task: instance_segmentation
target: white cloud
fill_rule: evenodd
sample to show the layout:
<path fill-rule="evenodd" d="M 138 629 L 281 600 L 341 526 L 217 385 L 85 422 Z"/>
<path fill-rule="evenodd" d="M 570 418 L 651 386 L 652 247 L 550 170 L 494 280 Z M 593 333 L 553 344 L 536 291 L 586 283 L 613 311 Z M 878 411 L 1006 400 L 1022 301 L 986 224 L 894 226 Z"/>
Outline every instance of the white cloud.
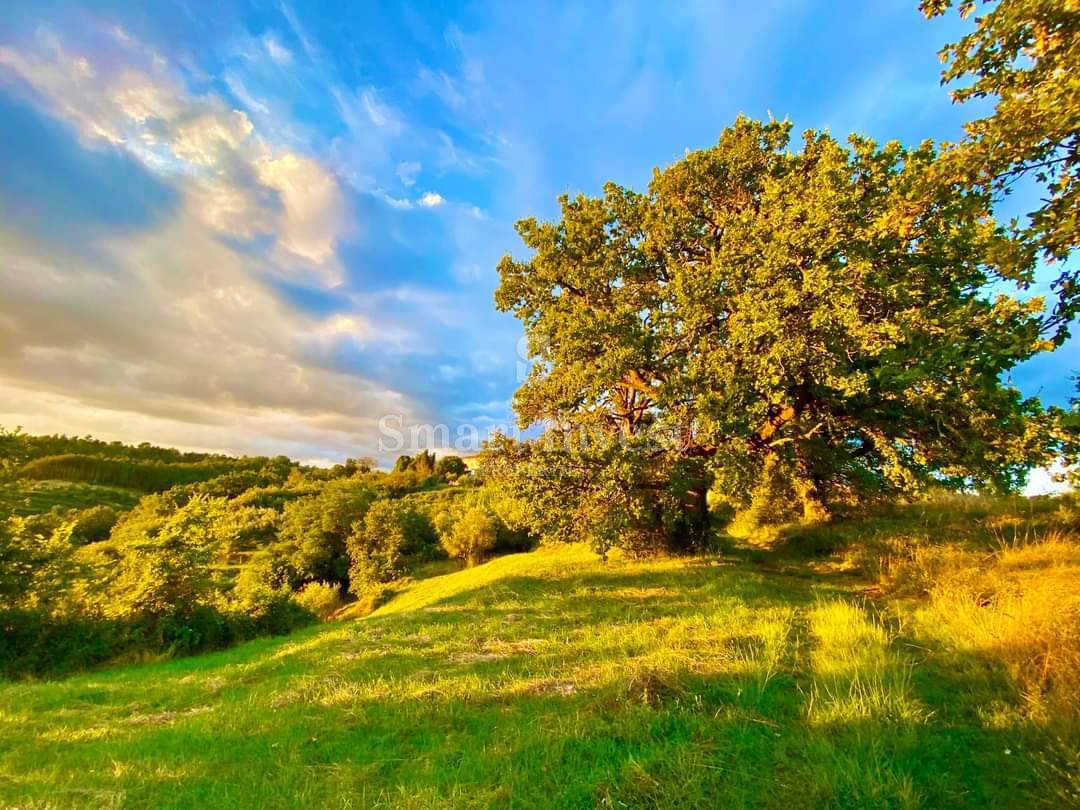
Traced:
<path fill-rule="evenodd" d="M 440 194 L 433 192 L 425 192 L 418 200 L 418 204 L 424 207 L 433 208 L 439 206 L 444 203 L 444 199 Z"/>
<path fill-rule="evenodd" d="M 220 176 L 212 176 L 205 179 L 192 181 L 187 192 L 192 211 L 206 224 L 215 230 L 242 239 L 251 239 L 257 236 L 273 233 L 275 218 L 266 206 L 260 205 L 255 195 Z"/>
<path fill-rule="evenodd" d="M 263 38 L 262 42 L 267 53 L 276 64 L 283 66 L 289 65 L 292 61 L 293 57 L 291 51 L 283 45 L 280 42 L 273 33 L 268 33 Z"/>
<path fill-rule="evenodd" d="M 110 75 L 103 75 L 86 57 L 68 52 L 54 36 L 42 31 L 38 36 L 35 49 L 25 52 L 6 46 L 0 46 L 0 67 L 18 76 L 51 101 L 56 113 L 74 124 L 84 137 L 105 140 L 116 145 L 122 144 L 129 139 L 131 131 L 151 119 L 173 117 L 179 108 L 177 100 L 178 88 L 166 75 L 154 76 L 124 67 Z"/>
<path fill-rule="evenodd" d="M 422 169 L 421 163 L 414 161 L 404 161 L 399 163 L 396 170 L 396 175 L 405 187 L 410 187 L 414 185 L 418 176 Z"/>
<path fill-rule="evenodd" d="M 176 157 L 185 162 L 212 168 L 224 164 L 253 132 L 253 125 L 244 112 L 237 110 L 226 111 L 212 108 L 175 122 L 168 134 L 166 145 Z"/>
<path fill-rule="evenodd" d="M 0 251 L 5 257 L 0 284 L 0 423 L 22 422 L 30 429 L 123 433 L 118 437 L 251 452 L 267 446 L 289 447 L 295 455 L 322 455 L 377 438 L 378 418 L 387 413 L 400 413 L 417 420 L 420 409 L 400 392 L 355 375 L 335 370 L 330 361 L 339 340 L 365 345 L 383 340 L 381 328 L 360 313 L 342 312 L 326 318 L 311 317 L 293 309 L 258 280 L 257 260 L 228 248 L 186 206 L 150 232 L 112 236 L 77 254 L 0 229 Z"/>
<path fill-rule="evenodd" d="M 73 123 L 84 137 L 125 147 L 154 171 L 171 173 L 182 186 L 203 222 L 228 235 L 243 238 L 269 234 L 275 236 L 279 251 L 265 267 L 279 273 L 307 272 L 331 286 L 341 280 L 334 249 L 347 224 L 345 202 L 336 177 L 315 160 L 288 150 L 276 150 L 261 137 L 244 111 L 232 109 L 218 96 L 193 96 L 159 58 L 140 58 L 144 50 L 130 37 L 119 41 L 123 52 L 99 57 L 96 62 L 67 51 L 55 37 L 42 33 L 35 47 L 26 52 L 0 46 L 0 67 L 7 67 L 34 88 L 40 102 L 56 115 Z M 228 83 L 239 99 L 244 93 L 241 83 Z"/>
<path fill-rule="evenodd" d="M 410 210 L 413 206 L 412 202 L 408 199 L 395 197 L 385 192 L 380 192 L 379 195 L 381 199 L 393 208 L 400 210 Z"/>
<path fill-rule="evenodd" d="M 336 177 L 315 159 L 266 141 L 244 112 L 230 109 L 219 97 L 194 95 L 157 59 L 141 62 L 127 51 L 90 58 L 69 53 L 46 36 L 26 52 L 0 47 L 0 81 L 14 73 L 33 90 L 38 105 L 74 126 L 91 147 L 106 142 L 126 149 L 175 190 L 180 202 L 142 232 L 123 231 L 95 236 L 76 250 L 0 226 L 0 424 L 21 423 L 33 431 L 91 432 L 110 438 L 247 452 L 285 452 L 296 457 L 328 458 L 375 453 L 379 418 L 389 412 L 417 422 L 430 418 L 402 392 L 365 376 L 335 369 L 335 353 L 342 342 L 361 348 L 386 342 L 391 348 L 417 343 L 404 326 L 377 323 L 358 306 L 321 318 L 298 311 L 265 283 L 266 272 L 285 273 L 297 266 L 332 284 L 341 274 L 334 248 L 347 227 L 346 204 Z M 241 250 L 219 237 L 224 234 L 240 239 L 271 238 L 274 248 Z M 117 47 L 136 49 L 134 41 L 116 38 Z"/>
<path fill-rule="evenodd" d="M 266 160 L 258 165 L 258 175 L 262 183 L 278 191 L 285 212 L 279 232 L 279 244 L 292 254 L 318 264 L 326 263 L 333 255 L 336 238 L 344 226 L 344 201 L 335 179 L 315 161 L 288 152 L 278 158 Z"/>
<path fill-rule="evenodd" d="M 389 106 L 379 101 L 375 89 L 370 87 L 363 90 L 360 94 L 361 101 L 369 119 L 376 127 L 382 128 L 394 133 L 398 133 L 403 129 L 403 125 L 397 113 Z"/>

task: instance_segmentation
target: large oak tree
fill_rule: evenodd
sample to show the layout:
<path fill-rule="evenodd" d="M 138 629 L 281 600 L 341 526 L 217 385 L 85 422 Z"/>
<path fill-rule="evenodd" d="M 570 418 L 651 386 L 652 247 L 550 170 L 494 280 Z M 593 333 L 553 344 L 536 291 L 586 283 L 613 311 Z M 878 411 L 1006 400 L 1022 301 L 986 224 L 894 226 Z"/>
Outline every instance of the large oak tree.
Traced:
<path fill-rule="evenodd" d="M 871 492 L 914 491 L 932 482 L 1008 489 L 1046 452 L 1039 405 L 1002 380 L 1014 365 L 1051 346 L 1056 317 L 1023 291 L 1032 281 L 1036 251 L 993 221 L 990 191 L 942 180 L 931 143 L 911 149 L 852 136 L 846 145 L 821 132 L 806 132 L 800 149 L 791 149 L 789 124 L 738 119 L 713 148 L 697 151 L 656 174 L 645 194 L 608 183 L 601 197 L 562 197 L 559 221 L 522 220 L 517 228 L 532 258 L 501 260 L 496 305 L 524 322 L 533 368 L 514 398 L 520 422 L 547 425 L 548 442 L 520 444 L 499 439 L 488 470 L 530 493 L 538 533 L 558 537 L 576 530 L 607 534 L 603 546 L 640 529 L 691 543 L 703 533 L 704 490 L 716 478 L 722 492 L 741 505 L 762 477 L 790 482 L 789 499 L 812 519 Z"/>

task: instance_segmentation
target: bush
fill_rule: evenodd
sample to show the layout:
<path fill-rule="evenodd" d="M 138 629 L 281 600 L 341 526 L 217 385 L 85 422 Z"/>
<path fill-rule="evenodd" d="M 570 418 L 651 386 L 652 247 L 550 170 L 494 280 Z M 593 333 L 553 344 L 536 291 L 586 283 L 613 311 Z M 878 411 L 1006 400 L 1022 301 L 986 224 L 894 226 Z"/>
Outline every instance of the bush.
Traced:
<path fill-rule="evenodd" d="M 359 596 L 375 585 L 394 581 L 407 571 L 407 556 L 427 556 L 436 543 L 435 531 L 427 517 L 406 502 L 384 499 L 374 503 L 367 513 L 362 524 L 357 524 L 348 540 L 348 549 L 351 562 L 349 573 L 351 591 Z"/>
<path fill-rule="evenodd" d="M 464 461 L 459 456 L 448 455 L 438 460 L 435 466 L 435 474 L 445 480 L 450 480 L 455 479 L 467 473 L 468 469 Z"/>
<path fill-rule="evenodd" d="M 498 522 L 487 510 L 477 507 L 467 509 L 457 520 L 452 528 L 441 537 L 442 546 L 450 556 L 464 559 L 467 565 L 471 566 L 481 561 L 484 553 L 494 548 L 498 538 Z"/>
<path fill-rule="evenodd" d="M 363 520 L 375 497 L 375 492 L 363 484 L 352 479 L 341 479 L 330 482 L 317 494 L 288 503 L 284 510 L 279 531 L 279 550 L 297 572 L 299 579 L 294 585 L 315 581 L 347 582 L 350 560 L 347 551 L 347 541 L 356 523 Z"/>
<path fill-rule="evenodd" d="M 70 541 L 77 545 L 84 545 L 103 541 L 108 539 L 111 531 L 116 524 L 119 518 L 117 511 L 108 506 L 101 505 L 79 511 L 69 518 L 70 524 Z"/>
<path fill-rule="evenodd" d="M 325 620 L 342 607 L 343 603 L 340 587 L 336 584 L 324 582 L 312 582 L 305 585 L 294 597 L 295 601 L 302 607 L 321 619 Z"/>

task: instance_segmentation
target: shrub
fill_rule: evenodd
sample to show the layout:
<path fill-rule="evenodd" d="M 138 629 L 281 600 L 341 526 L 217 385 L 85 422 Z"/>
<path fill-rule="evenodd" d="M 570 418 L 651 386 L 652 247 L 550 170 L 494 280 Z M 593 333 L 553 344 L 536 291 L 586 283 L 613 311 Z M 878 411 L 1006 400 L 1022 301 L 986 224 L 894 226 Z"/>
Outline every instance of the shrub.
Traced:
<path fill-rule="evenodd" d="M 448 455 L 438 460 L 435 466 L 435 474 L 445 480 L 455 479 L 467 473 L 468 469 L 464 461 L 459 456 Z"/>
<path fill-rule="evenodd" d="M 299 577 L 299 583 L 317 581 L 347 582 L 350 562 L 346 546 L 354 524 L 363 520 L 375 497 L 373 490 L 352 479 L 341 479 L 330 482 L 317 494 L 286 504 L 279 529 L 280 553 L 287 558 Z"/>
<path fill-rule="evenodd" d="M 70 524 L 70 539 L 73 544 L 81 545 L 103 541 L 109 538 L 110 533 L 120 517 L 116 510 L 108 506 L 100 505 L 79 511 L 69 518 Z"/>
<path fill-rule="evenodd" d="M 237 577 L 231 594 L 229 609 L 232 614 L 250 624 L 252 634 L 260 633 L 281 634 L 311 622 L 312 613 L 299 605 L 286 585 L 282 585 L 283 578 L 271 559 L 264 557 L 243 569 Z"/>
<path fill-rule="evenodd" d="M 427 517 L 406 502 L 384 499 L 374 503 L 365 516 L 363 523 L 356 525 L 348 540 L 348 549 L 351 562 L 349 573 L 351 592 L 359 595 L 376 585 L 392 581 L 403 575 L 407 569 L 406 556 L 427 556 L 435 542 L 435 531 Z"/>
<path fill-rule="evenodd" d="M 294 596 L 295 601 L 302 607 L 321 619 L 326 620 L 342 606 L 343 602 L 340 587 L 336 584 L 324 582 L 311 582 L 302 587 Z"/>
<path fill-rule="evenodd" d="M 498 536 L 498 525 L 496 520 L 486 509 L 473 507 L 464 512 L 457 520 L 450 531 L 442 535 L 441 540 L 443 547 L 450 556 L 461 558 L 471 567 L 481 560 L 485 552 L 495 547 Z"/>

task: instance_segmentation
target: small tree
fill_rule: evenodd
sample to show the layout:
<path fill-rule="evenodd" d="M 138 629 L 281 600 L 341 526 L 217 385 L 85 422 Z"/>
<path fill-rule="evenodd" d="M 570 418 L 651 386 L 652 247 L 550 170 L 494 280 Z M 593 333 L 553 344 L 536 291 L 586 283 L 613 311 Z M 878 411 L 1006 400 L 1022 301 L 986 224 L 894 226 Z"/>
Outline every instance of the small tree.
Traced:
<path fill-rule="evenodd" d="M 351 591 L 359 596 L 373 586 L 393 581 L 403 575 L 408 569 L 408 557 L 427 553 L 436 541 L 435 531 L 427 517 L 408 504 L 398 500 L 380 499 L 371 506 L 362 523 L 355 524 L 347 542 L 350 565 L 349 574 Z"/>
<path fill-rule="evenodd" d="M 468 469 L 465 463 L 460 457 L 452 455 L 448 455 L 438 460 L 435 466 L 435 474 L 445 480 L 454 479 L 467 473 Z"/>
<path fill-rule="evenodd" d="M 498 525 L 495 518 L 485 509 L 474 507 L 464 511 L 453 525 L 451 530 L 441 537 L 442 546 L 450 556 L 463 559 L 470 567 L 481 561 L 484 554 L 496 545 Z"/>

